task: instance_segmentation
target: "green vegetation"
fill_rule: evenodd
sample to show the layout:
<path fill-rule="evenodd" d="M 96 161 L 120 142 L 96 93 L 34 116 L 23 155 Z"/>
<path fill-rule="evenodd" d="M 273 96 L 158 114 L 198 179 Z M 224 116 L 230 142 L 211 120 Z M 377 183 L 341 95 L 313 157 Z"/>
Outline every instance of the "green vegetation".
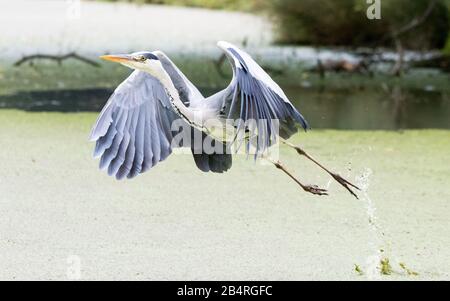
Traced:
<path fill-rule="evenodd" d="M 97 68 L 75 61 L 67 61 L 61 65 L 47 61 L 40 61 L 31 66 L 26 64 L 15 68 L 9 63 L 0 61 L 0 96 L 18 91 L 40 91 L 61 89 L 114 88 L 126 77 L 130 74 L 131 70 L 117 64 L 101 62 L 101 67 Z M 448 83 L 448 76 L 443 73 L 434 73 L 421 70 L 406 73 L 402 78 L 395 78 L 386 74 L 377 74 L 372 77 L 355 74 L 329 73 L 324 80 L 316 73 L 305 71 L 304 66 L 298 63 L 289 61 L 289 65 L 282 65 L 285 70 L 282 74 L 272 74 L 273 78 L 286 89 L 297 88 L 307 84 L 311 90 L 341 90 L 358 92 L 364 89 L 379 89 L 385 87 L 389 88 L 394 86 L 409 90 L 423 90 L 425 86 L 430 85 L 437 91 L 448 94 L 450 90 Z M 222 68 L 229 75 L 225 77 L 220 76 L 213 61 L 207 61 L 201 57 L 188 57 L 174 54 L 170 56 L 192 82 L 201 88 L 213 91 L 228 85 L 231 78 L 231 67 L 226 63 Z"/>
<path fill-rule="evenodd" d="M 275 80 L 280 84 L 295 106 L 299 108 L 314 128 L 368 129 L 431 128 L 450 128 L 448 116 L 450 112 L 450 87 L 448 83 L 448 75 L 415 70 L 407 73 L 401 78 L 394 78 L 388 75 L 378 74 L 371 77 L 365 75 L 332 73 L 322 80 L 318 74 L 305 72 L 301 65 L 292 63 L 291 68 L 281 75 L 274 76 Z M 40 61 L 31 66 L 27 64 L 20 67 L 13 67 L 7 64 L 0 64 L 0 103 L 3 107 L 14 108 L 60 110 L 75 110 L 98 109 L 100 104 L 104 104 L 112 90 L 131 73 L 129 69 L 117 64 L 103 63 L 100 69 L 70 59 L 61 65 L 51 62 Z M 198 57 L 173 55 L 173 60 L 193 83 L 198 87 L 205 96 L 211 95 L 227 86 L 231 77 L 231 69 L 226 63 L 223 68 L 230 75 L 222 78 L 217 71 L 214 63 Z M 60 104 L 52 105 L 50 100 L 58 100 Z M 350 119 L 347 112 L 353 112 Z"/>
<path fill-rule="evenodd" d="M 131 0 L 127 2 L 133 2 L 143 4 L 157 4 L 172 5 L 194 7 L 199 7 L 212 9 L 216 9 L 239 10 L 248 11 L 259 5 L 264 0 Z M 115 2 L 122 0 L 107 0 L 105 1 Z"/>
<path fill-rule="evenodd" d="M 443 54 L 450 55 L 450 35 L 449 38 L 448 37 L 446 45 L 444 49 L 443 51 L 445 53 Z"/>
<path fill-rule="evenodd" d="M 426 14 L 430 0 L 382 0 L 382 19 L 369 21 L 366 16 L 367 5 L 365 1 L 355 0 L 342 0 L 338 1 L 320 0 L 180 0 L 127 0 L 137 3 L 173 5 L 219 9 L 248 11 L 263 10 L 268 12 L 273 17 L 278 29 L 278 42 L 285 44 L 309 44 L 323 46 L 368 46 L 372 47 L 379 46 L 395 47 L 394 42 L 391 38 L 394 32 L 403 29 L 413 22 L 419 20 Z M 432 49 L 444 49 L 446 53 L 450 53 L 449 20 L 450 0 L 437 0 L 432 12 L 427 16 L 426 20 L 412 30 L 402 33 L 401 38 L 404 47 L 411 49 L 423 50 Z M 114 2 L 123 0 L 104 0 Z"/>
<path fill-rule="evenodd" d="M 364 273 L 359 265 L 355 264 L 354 265 L 354 269 L 356 273 L 360 276 L 364 275 Z"/>
<path fill-rule="evenodd" d="M 406 272 L 408 276 L 418 276 L 419 274 L 417 272 L 413 271 L 407 267 L 405 263 L 399 263 L 399 266 Z"/>
<path fill-rule="evenodd" d="M 382 0 L 382 19 L 369 21 L 366 16 L 367 5 L 365 1 L 353 0 L 330 1 L 326 0 L 277 0 L 272 2 L 271 7 L 279 25 L 279 42 L 288 43 L 323 45 L 366 46 L 393 46 L 390 36 L 393 32 L 401 29 L 416 19 L 420 19 L 425 13 L 429 4 L 428 0 L 411 1 L 407 0 Z M 439 0 L 425 22 L 414 29 L 402 35 L 402 41 L 406 47 L 423 50 L 433 48 L 442 48 L 445 44 L 449 29 L 449 13 L 444 0 Z"/>
<path fill-rule="evenodd" d="M 380 260 L 380 273 L 383 275 L 391 275 L 393 271 L 388 258 L 384 258 Z"/>
<path fill-rule="evenodd" d="M 443 54 L 450 55 L 450 34 L 447 39 L 446 45 L 443 52 L 445 53 Z M 447 7 L 447 11 L 449 11 L 450 13 L 450 0 L 445 0 Z"/>
<path fill-rule="evenodd" d="M 248 270 L 270 276 L 281 265 L 277 258 L 290 258 L 280 263 L 295 274 L 284 276 L 285 269 L 278 269 L 277 277 L 314 277 L 318 279 L 362 279 L 352 268 L 355 260 L 361 260 L 369 253 L 363 207 L 337 185 L 331 185 L 329 197 L 319 198 L 305 194 L 293 183 L 271 166 L 262 166 L 242 156 L 235 157 L 232 170 L 224 175 L 206 175 L 197 170 L 190 155 L 173 155 L 152 170 L 132 181 L 118 182 L 98 170 L 98 161 L 92 159 L 93 144 L 86 140 L 98 113 L 31 113 L 13 110 L 0 110 L 0 140 L 5 142 L 0 153 L 2 163 L 0 187 L 9 194 L 2 200 L 11 220 L 17 223 L 11 227 L 27 237 L 9 245 L 9 249 L 20 254 L 33 254 L 42 247 L 42 240 L 61 238 L 50 252 L 63 246 L 93 246 L 94 250 L 74 249 L 92 259 L 98 253 L 103 257 L 105 245 L 115 247 L 113 253 L 123 257 L 124 250 L 137 257 L 146 252 L 149 267 L 169 256 L 186 258 L 201 251 L 214 233 L 225 233 L 217 243 L 225 246 L 223 256 L 247 246 L 246 253 L 256 249 L 254 258 L 263 258 L 250 266 L 234 260 L 228 272 L 233 274 L 237 267 L 244 265 L 243 271 Z M 441 232 L 448 224 L 448 201 L 450 194 L 450 174 L 448 166 L 450 142 L 450 132 L 437 130 L 394 132 L 372 131 L 328 131 L 315 130 L 293 136 L 292 142 L 303 146 L 324 163 L 335 170 L 347 173 L 348 162 L 352 162 L 351 177 L 358 176 L 367 166 L 374 170 L 374 177 L 370 185 L 370 197 L 377 201 L 377 209 L 384 226 L 390 230 L 389 239 L 395 252 L 400 252 L 404 261 L 423 271 L 412 279 L 423 280 L 448 279 L 449 258 L 432 256 L 427 254 L 438 254 L 450 240 Z M 297 174 L 312 183 L 325 185 L 330 178 L 286 147 L 281 147 L 281 159 Z M 187 235 L 186 248 L 176 248 L 180 241 L 178 236 L 171 239 L 172 244 L 163 244 L 166 237 L 159 232 L 170 226 L 182 237 L 192 231 L 199 235 Z M 136 244 L 137 239 L 152 236 L 153 240 L 162 239 L 161 248 L 154 248 L 152 244 Z M 36 227 L 49 224 L 63 229 L 55 237 L 48 226 Z M 115 220 L 120 222 L 118 229 L 130 229 L 126 235 L 111 227 Z M 405 274 L 393 273 L 388 279 L 404 280 Z M 163 275 L 168 267 L 160 264 L 157 275 Z M 34 223 L 22 223 L 32 213 Z M 181 234 L 177 223 L 188 226 Z M 134 267 L 138 271 L 143 263 L 139 259 Z M 263 193 L 255 194 L 262 187 L 271 187 Z M 260 266 L 269 263 L 270 267 L 261 271 Z M 418 249 L 424 250 L 421 257 L 416 255 Z M 80 238 L 80 243 L 73 241 L 72 236 Z M 275 251 L 269 246 L 281 244 Z M 315 256 L 297 256 L 314 252 Z M 425 204 L 427 210 L 416 210 Z M 333 258 L 324 262 L 317 258 Z M 185 275 L 185 266 L 178 273 Z M 412 229 L 411 234 L 406 235 L 404 231 Z M 79 234 L 67 235 L 67 231 L 71 231 Z M 93 241 L 81 243 L 87 237 Z M 136 233 L 142 226 L 146 231 Z M 192 224 L 192 215 L 198 222 Z M 152 273 L 147 279 L 156 277 Z"/>

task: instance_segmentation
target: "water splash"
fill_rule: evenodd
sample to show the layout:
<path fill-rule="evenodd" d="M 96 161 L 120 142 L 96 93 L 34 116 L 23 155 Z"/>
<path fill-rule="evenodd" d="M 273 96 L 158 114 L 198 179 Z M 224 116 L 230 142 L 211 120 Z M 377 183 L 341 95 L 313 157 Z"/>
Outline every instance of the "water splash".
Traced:
<path fill-rule="evenodd" d="M 381 247 L 383 244 L 382 236 L 382 232 L 377 222 L 376 207 L 375 203 L 370 197 L 368 192 L 370 185 L 370 178 L 374 172 L 370 168 L 366 168 L 360 176 L 356 180 L 358 186 L 360 187 L 362 195 L 361 201 L 365 204 L 369 230 L 369 248 L 373 250 L 373 254 L 369 256 L 366 260 L 366 275 L 369 280 L 375 280 L 381 278 L 380 269 L 380 263 L 383 258 L 384 249 Z"/>
<path fill-rule="evenodd" d="M 373 253 L 366 258 L 365 274 L 369 280 L 379 280 L 384 275 L 389 275 L 394 274 L 406 276 L 418 276 L 419 274 L 413 270 L 409 269 L 392 251 L 389 243 L 385 237 L 385 232 L 378 222 L 377 210 L 375 202 L 370 197 L 368 192 L 370 185 L 370 178 L 374 172 L 370 168 L 366 168 L 356 180 L 357 184 L 361 189 L 361 201 L 365 204 L 369 231 L 369 247 Z M 399 266 L 401 270 L 398 269 Z M 392 262 L 390 259 L 391 256 Z"/>

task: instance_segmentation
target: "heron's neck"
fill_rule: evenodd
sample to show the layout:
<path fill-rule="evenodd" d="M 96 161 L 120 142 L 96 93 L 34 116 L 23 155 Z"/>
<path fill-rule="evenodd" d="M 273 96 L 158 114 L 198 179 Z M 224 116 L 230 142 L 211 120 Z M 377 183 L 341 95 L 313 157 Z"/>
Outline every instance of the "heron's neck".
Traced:
<path fill-rule="evenodd" d="M 199 117 L 195 115 L 194 111 L 189 108 L 182 102 L 177 89 L 175 87 L 171 79 L 167 73 L 165 71 L 157 77 L 166 90 L 168 94 L 173 108 L 176 112 L 178 114 L 189 123 L 194 122 Z"/>

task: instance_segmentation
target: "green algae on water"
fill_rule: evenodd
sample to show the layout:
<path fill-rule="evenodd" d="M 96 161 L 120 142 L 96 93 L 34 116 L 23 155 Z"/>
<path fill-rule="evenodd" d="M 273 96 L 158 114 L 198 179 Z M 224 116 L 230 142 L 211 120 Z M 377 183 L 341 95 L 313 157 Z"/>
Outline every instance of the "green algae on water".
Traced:
<path fill-rule="evenodd" d="M 380 273 L 383 275 L 391 275 L 392 273 L 392 267 L 388 258 L 384 258 L 380 260 Z"/>
<path fill-rule="evenodd" d="M 354 264 L 354 269 L 356 273 L 360 276 L 364 275 L 364 273 L 360 266 L 356 264 Z"/>
<path fill-rule="evenodd" d="M 399 266 L 408 274 L 406 275 L 412 276 L 416 276 L 420 275 L 416 272 L 408 268 L 405 264 L 405 263 L 400 262 L 402 263 L 399 263 Z"/>

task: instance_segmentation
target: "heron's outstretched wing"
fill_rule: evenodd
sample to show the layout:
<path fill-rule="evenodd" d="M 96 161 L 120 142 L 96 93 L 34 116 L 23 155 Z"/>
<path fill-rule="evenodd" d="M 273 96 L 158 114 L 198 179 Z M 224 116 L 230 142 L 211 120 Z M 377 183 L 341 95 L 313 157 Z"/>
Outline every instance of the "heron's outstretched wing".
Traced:
<path fill-rule="evenodd" d="M 118 179 L 132 178 L 148 170 L 159 162 L 165 160 L 172 152 L 171 143 L 173 138 L 171 128 L 172 121 L 179 118 L 171 109 L 169 99 L 162 85 L 152 76 L 144 72 L 134 71 L 115 91 L 103 109 L 94 126 L 90 137 L 91 141 L 96 141 L 94 156 L 100 158 L 100 169 L 107 169 L 109 175 L 114 176 Z"/>
<path fill-rule="evenodd" d="M 239 119 L 243 122 L 238 124 L 238 130 L 244 129 L 255 133 L 258 137 L 256 144 L 257 154 L 263 152 L 276 142 L 276 128 L 273 120 L 279 121 L 279 132 L 280 136 L 287 139 L 298 130 L 294 123 L 299 123 L 305 130 L 310 127 L 304 118 L 291 103 L 283 91 L 259 65 L 252 59 L 250 55 L 231 44 L 226 42 L 219 42 L 218 45 L 225 53 L 233 68 L 233 78 L 231 83 L 228 88 L 215 98 L 216 100 L 222 98 L 223 102 L 222 112 L 227 118 Z M 247 128 L 243 125 L 250 120 L 254 121 L 253 127 Z"/>
<path fill-rule="evenodd" d="M 153 53 L 157 56 L 163 67 L 171 79 L 173 83 L 179 94 L 181 101 L 188 107 L 192 106 L 194 107 L 199 106 L 204 99 L 203 95 L 181 71 L 171 60 L 166 54 L 161 51 L 154 51 Z"/>

